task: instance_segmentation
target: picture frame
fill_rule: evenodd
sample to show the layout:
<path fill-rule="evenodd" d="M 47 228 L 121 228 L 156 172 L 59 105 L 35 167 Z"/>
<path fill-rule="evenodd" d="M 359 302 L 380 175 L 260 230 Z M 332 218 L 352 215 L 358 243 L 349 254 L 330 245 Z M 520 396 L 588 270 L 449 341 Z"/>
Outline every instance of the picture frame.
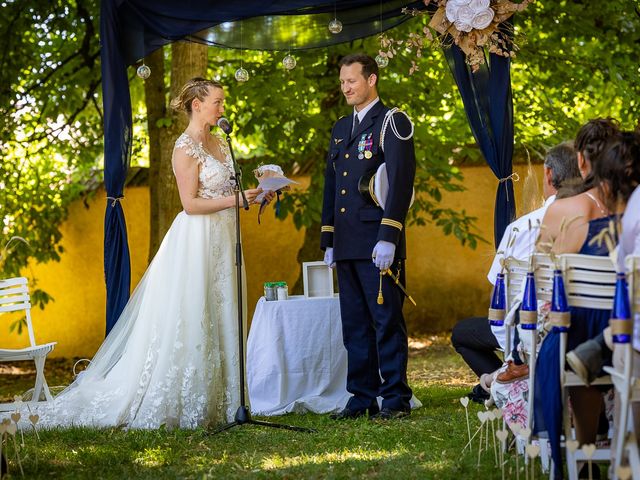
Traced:
<path fill-rule="evenodd" d="M 303 262 L 303 278 L 304 296 L 307 298 L 334 297 L 334 276 L 333 269 L 329 268 L 323 261 L 315 261 L 313 262 Z"/>

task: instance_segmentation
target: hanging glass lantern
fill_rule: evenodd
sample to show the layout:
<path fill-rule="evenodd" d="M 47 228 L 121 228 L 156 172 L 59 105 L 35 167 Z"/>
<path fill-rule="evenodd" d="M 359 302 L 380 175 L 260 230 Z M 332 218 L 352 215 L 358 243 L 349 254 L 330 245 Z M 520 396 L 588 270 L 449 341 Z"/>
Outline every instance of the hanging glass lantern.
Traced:
<path fill-rule="evenodd" d="M 292 56 L 288 54 L 283 58 L 282 63 L 283 65 L 286 70 L 291 70 L 295 68 L 297 63 L 296 59 Z"/>
<path fill-rule="evenodd" d="M 142 65 L 138 67 L 136 73 L 139 78 L 147 80 L 146 79 L 150 77 L 151 71 L 151 70 L 148 66 L 143 63 Z"/>
<path fill-rule="evenodd" d="M 380 54 L 378 54 L 375 58 L 376 63 L 377 63 L 380 68 L 384 68 L 388 65 L 389 61 L 387 57 Z"/>
<path fill-rule="evenodd" d="M 249 74 L 247 70 L 242 67 L 238 68 L 240 69 L 237 69 L 234 76 L 237 81 L 243 83 L 249 80 Z"/>
<path fill-rule="evenodd" d="M 333 34 L 338 34 L 342 31 L 343 27 L 342 22 L 336 18 L 335 18 L 329 22 L 328 27 L 329 31 Z"/>

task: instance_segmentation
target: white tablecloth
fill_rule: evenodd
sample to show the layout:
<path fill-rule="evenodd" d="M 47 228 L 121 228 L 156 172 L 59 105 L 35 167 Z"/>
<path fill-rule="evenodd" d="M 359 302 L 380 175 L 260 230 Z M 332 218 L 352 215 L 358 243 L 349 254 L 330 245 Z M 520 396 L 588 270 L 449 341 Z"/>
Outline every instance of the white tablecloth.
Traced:
<path fill-rule="evenodd" d="M 344 407 L 350 396 L 346 390 L 347 354 L 343 344 L 338 296 L 330 298 L 306 298 L 302 296 L 292 296 L 286 301 L 265 301 L 264 297 L 259 300 L 253 318 L 247 344 L 247 382 L 252 413 L 263 415 L 277 415 L 292 412 L 305 412 L 324 413 L 338 410 Z"/>

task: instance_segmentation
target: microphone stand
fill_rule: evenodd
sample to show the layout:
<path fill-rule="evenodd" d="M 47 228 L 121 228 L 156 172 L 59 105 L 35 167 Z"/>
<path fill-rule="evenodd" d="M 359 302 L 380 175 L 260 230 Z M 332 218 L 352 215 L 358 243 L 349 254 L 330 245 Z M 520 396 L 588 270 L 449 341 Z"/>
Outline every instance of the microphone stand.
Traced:
<path fill-rule="evenodd" d="M 245 366 L 244 347 L 243 314 L 242 269 L 242 251 L 240 229 L 240 194 L 242 197 L 243 208 L 248 211 L 249 207 L 242 184 L 242 171 L 235 158 L 229 133 L 225 133 L 233 164 L 234 174 L 231 178 L 234 183 L 236 227 L 236 254 L 237 296 L 239 364 L 240 384 L 240 405 L 237 410 L 233 421 L 218 428 L 211 433 L 216 434 L 236 426 L 240 426 L 244 424 L 252 424 L 276 428 L 307 432 L 316 432 L 313 429 L 269 422 L 257 420 L 254 420 L 246 403 L 245 392 Z"/>

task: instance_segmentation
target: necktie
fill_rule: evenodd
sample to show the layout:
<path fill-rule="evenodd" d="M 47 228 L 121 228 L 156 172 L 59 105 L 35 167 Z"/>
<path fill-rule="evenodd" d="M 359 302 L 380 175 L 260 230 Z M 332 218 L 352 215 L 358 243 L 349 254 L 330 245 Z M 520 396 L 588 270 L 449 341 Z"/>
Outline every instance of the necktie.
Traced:
<path fill-rule="evenodd" d="M 359 116 L 356 114 L 354 114 L 354 120 L 352 132 L 352 136 L 354 134 L 358 127 L 360 122 L 359 121 Z"/>

